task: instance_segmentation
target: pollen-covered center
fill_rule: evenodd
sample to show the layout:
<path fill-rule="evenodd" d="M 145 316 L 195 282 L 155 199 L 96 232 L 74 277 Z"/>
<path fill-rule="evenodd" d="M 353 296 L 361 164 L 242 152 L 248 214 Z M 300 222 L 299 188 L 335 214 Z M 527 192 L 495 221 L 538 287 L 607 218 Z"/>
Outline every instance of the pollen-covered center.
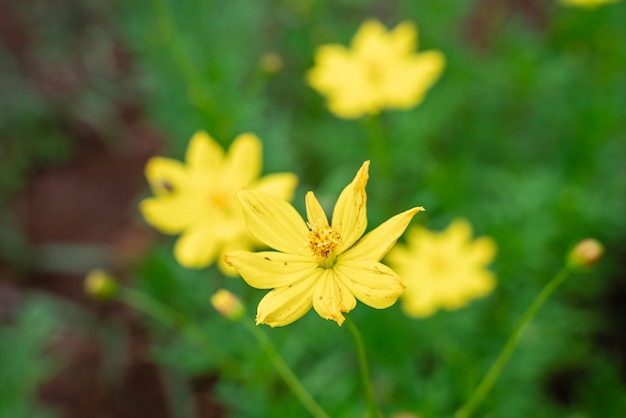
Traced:
<path fill-rule="evenodd" d="M 334 259 L 335 257 L 334 252 L 341 243 L 341 235 L 336 229 L 331 226 L 326 225 L 324 226 L 310 226 L 309 239 L 309 247 L 313 255 L 315 256 L 318 263 L 326 264 L 328 262 L 334 263 Z"/>

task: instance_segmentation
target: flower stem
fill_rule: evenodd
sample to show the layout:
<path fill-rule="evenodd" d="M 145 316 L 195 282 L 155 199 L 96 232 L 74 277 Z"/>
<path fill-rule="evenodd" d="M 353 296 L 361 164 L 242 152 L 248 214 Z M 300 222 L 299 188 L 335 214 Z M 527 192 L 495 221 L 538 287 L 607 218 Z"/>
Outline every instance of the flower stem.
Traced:
<path fill-rule="evenodd" d="M 546 301 L 559 286 L 569 277 L 571 270 L 567 267 L 563 267 L 544 287 L 533 301 L 517 324 L 497 358 L 478 386 L 474 390 L 464 405 L 455 413 L 455 418 L 469 418 L 478 406 L 484 399 L 489 392 L 501 373 L 511 356 L 527 326 L 532 320 Z"/>
<path fill-rule="evenodd" d="M 392 192 L 394 189 L 390 161 L 390 148 L 389 141 L 384 124 L 383 114 L 375 114 L 370 116 L 364 121 L 368 139 L 368 150 L 370 159 L 373 161 L 372 170 L 376 172 L 376 177 L 380 186 L 376 191 L 378 201 L 383 202 L 380 206 L 384 213 L 389 214 L 392 212 Z"/>
<path fill-rule="evenodd" d="M 314 418 L 329 418 L 329 416 L 315 400 L 301 383 L 280 355 L 270 340 L 265 333 L 250 321 L 247 317 L 243 317 L 240 321 L 255 338 L 264 350 L 278 372 L 303 405 Z"/>
<path fill-rule="evenodd" d="M 383 126 L 381 114 L 370 115 L 366 120 L 366 128 L 368 136 L 368 149 L 371 159 L 375 160 L 380 168 L 380 172 L 384 174 L 385 178 L 388 178 L 389 174 L 389 148 L 388 139 Z"/>
<path fill-rule="evenodd" d="M 361 377 L 362 382 L 366 398 L 370 418 L 382 418 L 382 414 L 378 408 L 375 398 L 368 365 L 365 347 L 362 337 L 356 325 L 349 315 L 345 315 L 346 320 L 345 321 L 347 327 L 353 336 L 356 344 Z"/>

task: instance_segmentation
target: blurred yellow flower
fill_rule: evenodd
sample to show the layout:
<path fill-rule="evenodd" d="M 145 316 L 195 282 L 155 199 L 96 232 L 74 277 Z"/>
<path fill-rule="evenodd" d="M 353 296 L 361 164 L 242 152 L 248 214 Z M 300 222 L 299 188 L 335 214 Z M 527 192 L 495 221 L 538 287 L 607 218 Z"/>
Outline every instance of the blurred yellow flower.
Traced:
<path fill-rule="evenodd" d="M 234 275 L 235 271 L 223 262 L 223 253 L 236 249 L 251 249 L 255 242 L 248 232 L 240 205 L 235 194 L 244 187 L 261 190 L 283 199 L 291 200 L 297 181 L 296 175 L 289 173 L 277 173 L 258 178 L 262 169 L 262 144 L 254 134 L 244 133 L 234 139 L 227 155 L 220 145 L 205 132 L 197 132 L 190 141 L 186 154 L 186 164 L 169 158 L 153 157 L 147 163 L 145 172 L 154 196 L 140 202 L 140 211 L 147 222 L 165 234 L 181 234 L 175 245 L 174 253 L 177 260 L 185 267 L 199 268 L 208 266 L 217 258 L 219 267 L 225 274 Z"/>
<path fill-rule="evenodd" d="M 495 276 L 484 267 L 493 260 L 496 252 L 495 242 L 490 237 L 482 237 L 471 240 L 472 230 L 470 223 L 464 220 L 454 220 L 446 230 L 440 233 L 434 233 L 420 227 L 411 228 L 407 233 L 407 245 L 398 245 L 388 255 L 386 259 L 402 279 L 406 289 L 401 299 L 403 311 L 410 317 L 426 317 L 432 315 L 440 308 L 455 310 L 467 305 L 471 300 L 489 294 L 495 286 Z"/>
<path fill-rule="evenodd" d="M 598 7 L 602 5 L 620 2 L 622 0 L 560 0 L 561 3 L 568 6 L 572 6 L 591 9 Z"/>
<path fill-rule="evenodd" d="M 341 325 L 345 319 L 341 312 L 348 312 L 355 308 L 357 299 L 372 307 L 380 309 L 393 305 L 405 289 L 397 275 L 380 261 L 404 231 L 414 215 L 424 208 L 417 207 L 398 214 L 362 237 L 367 225 L 366 210 L 366 186 L 368 178 L 369 161 L 365 161 L 353 181 L 343 190 L 337 201 L 330 224 L 320 204 L 312 192 L 308 192 L 305 199 L 308 222 L 304 220 L 289 203 L 258 191 L 241 191 L 239 195 L 250 231 L 258 239 L 278 251 L 256 252 L 237 251 L 225 254 L 226 262 L 234 267 L 250 286 L 262 289 L 272 289 L 259 303 L 256 320 L 257 324 L 267 324 L 273 327 L 287 325 L 297 320 L 313 307 L 322 318 L 334 320 Z"/>
<path fill-rule="evenodd" d="M 315 67 L 308 72 L 307 79 L 310 85 L 327 98 L 330 111 L 340 118 L 357 118 L 367 114 L 375 114 L 386 108 L 410 109 L 420 103 L 426 92 L 441 75 L 445 61 L 443 54 L 437 51 L 415 52 L 417 41 L 417 27 L 412 23 L 407 21 L 401 23 L 390 32 L 377 20 L 367 20 L 361 26 L 351 41 L 351 50 L 339 44 L 324 45 L 318 48 L 315 55 Z"/>

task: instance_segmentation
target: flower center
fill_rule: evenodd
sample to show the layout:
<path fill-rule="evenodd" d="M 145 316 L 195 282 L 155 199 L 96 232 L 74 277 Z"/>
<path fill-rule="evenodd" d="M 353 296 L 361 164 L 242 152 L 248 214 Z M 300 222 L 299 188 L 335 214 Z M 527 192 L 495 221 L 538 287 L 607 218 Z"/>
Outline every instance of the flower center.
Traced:
<path fill-rule="evenodd" d="M 309 247 L 312 253 L 321 267 L 326 268 L 332 267 L 336 260 L 335 250 L 341 243 L 341 236 L 337 230 L 330 226 L 326 225 L 327 226 L 310 226 L 309 239 Z"/>
<path fill-rule="evenodd" d="M 366 74 L 369 81 L 374 84 L 377 84 L 381 82 L 383 77 L 383 73 L 381 65 L 379 61 L 373 58 L 367 60 L 365 67 L 366 69 Z"/>
<path fill-rule="evenodd" d="M 230 194 L 222 190 L 216 190 L 209 194 L 209 200 L 212 206 L 222 209 L 226 208 L 229 201 Z"/>

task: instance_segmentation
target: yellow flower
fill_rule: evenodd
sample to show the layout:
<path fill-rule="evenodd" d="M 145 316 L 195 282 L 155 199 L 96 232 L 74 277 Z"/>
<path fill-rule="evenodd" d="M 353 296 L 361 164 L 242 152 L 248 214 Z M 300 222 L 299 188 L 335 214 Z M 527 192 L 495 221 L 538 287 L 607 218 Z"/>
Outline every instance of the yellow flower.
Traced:
<path fill-rule="evenodd" d="M 605 4 L 617 3 L 622 0 L 560 0 L 561 3 L 568 6 L 572 6 L 590 9 L 598 7 Z"/>
<path fill-rule="evenodd" d="M 231 144 L 228 154 L 224 154 L 223 148 L 205 132 L 197 132 L 191 139 L 186 154 L 186 164 L 169 158 L 153 157 L 148 162 L 144 171 L 155 196 L 143 200 L 140 204 L 140 211 L 148 223 L 163 233 L 180 235 L 175 245 L 174 253 L 178 261 L 185 267 L 199 268 L 208 266 L 217 258 L 220 269 L 226 274 L 235 275 L 235 271 L 223 262 L 223 253 L 237 249 L 251 249 L 255 242 L 249 235 L 236 194 L 243 186 L 265 191 L 283 199 L 291 199 L 297 182 L 296 176 L 290 173 L 277 173 L 258 178 L 262 169 L 262 146 L 260 141 L 253 133 L 240 134 Z"/>
<path fill-rule="evenodd" d="M 294 208 L 288 203 L 259 191 L 241 191 L 239 195 L 250 232 L 258 239 L 277 251 L 255 252 L 238 251 L 225 254 L 226 262 L 234 267 L 250 286 L 262 289 L 272 289 L 259 303 L 256 320 L 257 324 L 267 324 L 273 327 L 287 325 L 300 318 L 313 307 L 322 318 L 335 320 L 340 326 L 345 319 L 341 312 L 350 312 L 356 305 L 356 299 L 372 307 L 380 309 L 393 305 L 402 293 L 404 287 L 395 272 L 379 262 L 406 228 L 413 216 L 423 208 L 417 207 L 396 215 L 363 237 L 367 225 L 366 210 L 366 186 L 368 178 L 369 161 L 365 161 L 353 181 L 343 190 L 337 201 L 330 224 L 320 204 L 312 192 L 308 192 L 305 199 L 308 222 L 304 221 Z"/>
<path fill-rule="evenodd" d="M 351 41 L 351 50 L 339 44 L 330 44 L 319 47 L 315 55 L 316 66 L 308 72 L 307 78 L 310 85 L 327 98 L 330 111 L 340 118 L 357 118 L 367 114 L 375 114 L 386 108 L 410 109 L 420 103 L 426 92 L 441 75 L 445 61 L 444 55 L 437 51 L 415 52 L 417 40 L 417 30 L 414 24 L 408 21 L 400 24 L 391 31 L 387 31 L 381 23 L 375 20 L 367 20 L 362 25 Z"/>
<path fill-rule="evenodd" d="M 406 288 L 402 298 L 402 308 L 407 315 L 414 317 L 426 317 L 432 315 L 440 308 L 452 310 L 461 308 L 475 298 L 489 294 L 495 286 L 495 279 L 493 274 L 484 267 L 494 259 L 496 248 L 494 241 L 488 237 L 482 237 L 471 241 L 472 229 L 470 224 L 463 220 L 456 220 L 442 233 L 434 233 L 420 227 L 412 228 L 407 234 L 407 246 L 399 245 L 391 251 L 386 259 L 402 278 Z"/>

